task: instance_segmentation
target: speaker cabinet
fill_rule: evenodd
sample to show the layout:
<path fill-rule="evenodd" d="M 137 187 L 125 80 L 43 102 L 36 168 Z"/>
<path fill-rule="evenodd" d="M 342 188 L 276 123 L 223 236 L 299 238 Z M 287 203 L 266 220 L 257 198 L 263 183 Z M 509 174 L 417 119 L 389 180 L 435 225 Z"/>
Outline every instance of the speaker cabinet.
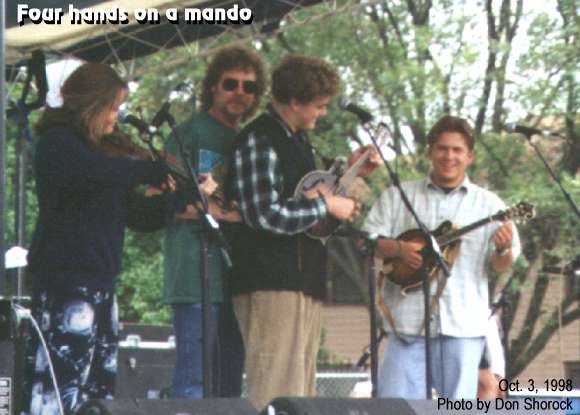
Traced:
<path fill-rule="evenodd" d="M 437 400 L 409 400 L 390 398 L 381 398 L 373 399 L 363 398 L 359 399 L 353 398 L 294 398 L 282 397 L 275 399 L 262 411 L 261 415 L 388 415 L 471 415 L 479 414 L 496 415 L 504 414 L 515 415 L 562 415 L 564 411 L 525 409 L 523 401 L 517 399 L 508 401 L 490 402 L 488 408 L 478 407 L 476 400 L 453 400 L 455 406 L 462 403 L 462 408 L 439 405 Z"/>
<path fill-rule="evenodd" d="M 303 398 L 281 397 L 273 400 L 269 406 L 273 407 L 276 415 L 349 415 L 355 414 L 374 415 L 416 415 L 416 413 L 404 399 L 388 399 L 384 398 L 378 399 L 354 398 Z M 261 415 L 269 415 L 272 411 L 267 407 L 262 411 Z"/>
<path fill-rule="evenodd" d="M 117 399 L 155 399 L 166 397 L 171 384 L 175 360 L 175 343 L 172 339 L 173 331 L 172 326 L 152 326 L 121 323 L 118 359 L 118 369 L 115 395 Z"/>
<path fill-rule="evenodd" d="M 175 351 L 162 349 L 124 348 L 120 347 L 118 357 L 118 369 L 115 393 L 115 397 L 121 399 L 159 399 L 167 396 L 171 384 L 175 358 Z"/>
<path fill-rule="evenodd" d="M 93 400 L 85 402 L 75 413 L 75 415 L 150 415 L 154 414 L 163 415 L 258 415 L 256 410 L 246 399 L 236 399 L 224 398 L 222 399 L 202 399 L 198 400 L 176 399 L 138 399 L 124 400 L 120 399 L 110 400 Z"/>
<path fill-rule="evenodd" d="M 13 413 L 16 414 L 20 412 L 20 408 L 23 397 L 24 356 L 25 342 L 22 338 L 14 338 L 16 339 L 5 341 L 0 341 L 0 378 L 6 379 L 3 381 L 10 383 L 10 390 L 2 387 L 3 393 L 9 393 L 13 408 Z M 0 402 L 0 414 L 3 414 L 2 402 Z M 9 396 L 0 396 L 0 401 L 5 398 Z"/>

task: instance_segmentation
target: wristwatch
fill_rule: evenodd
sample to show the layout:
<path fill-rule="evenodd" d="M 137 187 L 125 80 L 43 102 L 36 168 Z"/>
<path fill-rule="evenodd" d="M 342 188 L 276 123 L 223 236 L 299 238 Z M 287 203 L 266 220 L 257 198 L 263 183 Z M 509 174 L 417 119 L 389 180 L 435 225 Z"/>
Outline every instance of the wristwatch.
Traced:
<path fill-rule="evenodd" d="M 496 248 L 496 252 L 495 250 L 497 256 L 502 257 L 506 255 L 511 251 L 511 247 L 505 247 L 507 248 L 499 249 Z"/>

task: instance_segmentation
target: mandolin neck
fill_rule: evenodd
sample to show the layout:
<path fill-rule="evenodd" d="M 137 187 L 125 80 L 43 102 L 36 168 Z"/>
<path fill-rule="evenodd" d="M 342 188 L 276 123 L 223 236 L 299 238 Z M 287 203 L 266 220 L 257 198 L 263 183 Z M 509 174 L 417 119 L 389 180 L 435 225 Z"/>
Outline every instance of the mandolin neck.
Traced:
<path fill-rule="evenodd" d="M 451 231 L 437 238 L 436 239 L 439 245 L 442 247 L 454 242 L 466 234 L 495 220 L 494 216 L 490 216 L 465 226 L 459 229 Z"/>
<path fill-rule="evenodd" d="M 357 176 L 360 169 L 366 163 L 370 156 L 372 152 L 372 148 L 370 148 L 362 154 L 360 158 L 349 167 L 341 177 L 337 189 L 336 194 L 345 194 L 348 189 L 354 180 Z"/>

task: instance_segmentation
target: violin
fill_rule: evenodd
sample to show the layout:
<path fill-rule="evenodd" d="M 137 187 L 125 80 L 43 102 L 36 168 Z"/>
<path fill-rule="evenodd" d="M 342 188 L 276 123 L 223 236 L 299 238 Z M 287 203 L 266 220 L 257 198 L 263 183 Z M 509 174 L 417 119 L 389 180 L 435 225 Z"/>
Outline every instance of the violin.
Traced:
<path fill-rule="evenodd" d="M 133 159 L 140 160 L 163 161 L 167 166 L 171 175 L 178 181 L 187 181 L 189 177 L 187 169 L 183 165 L 174 155 L 170 154 L 164 150 L 157 150 L 153 148 L 149 149 L 143 148 L 135 144 L 129 135 L 119 131 L 116 131 L 104 137 L 101 143 L 101 150 L 107 154 L 119 157 L 127 157 Z"/>
<path fill-rule="evenodd" d="M 104 136 L 100 143 L 99 150 L 109 155 L 117 157 L 125 157 L 140 160 L 154 160 L 150 150 L 138 146 L 134 143 L 129 135 L 117 130 L 110 134 Z"/>
<path fill-rule="evenodd" d="M 117 130 L 112 133 L 103 137 L 101 143 L 100 150 L 109 155 L 117 157 L 124 157 L 139 160 L 162 161 L 167 167 L 171 176 L 177 181 L 177 187 L 186 188 L 189 186 L 190 178 L 188 170 L 178 158 L 164 150 L 157 150 L 153 148 L 147 149 L 136 145 L 128 134 Z M 217 185 L 208 174 L 199 174 L 198 179 L 202 192 L 209 196 L 215 191 Z"/>

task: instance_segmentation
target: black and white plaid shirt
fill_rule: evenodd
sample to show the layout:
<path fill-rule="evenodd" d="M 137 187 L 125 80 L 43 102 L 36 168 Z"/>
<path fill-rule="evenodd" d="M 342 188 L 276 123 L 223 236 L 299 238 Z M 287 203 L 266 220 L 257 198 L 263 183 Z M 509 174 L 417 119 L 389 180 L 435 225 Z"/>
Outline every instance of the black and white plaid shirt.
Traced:
<path fill-rule="evenodd" d="M 259 136 L 251 132 L 249 137 L 243 146 L 237 149 L 234 155 L 235 159 L 235 191 L 243 218 L 248 225 L 255 229 L 264 230 L 279 234 L 291 235 L 303 232 L 325 217 L 327 213 L 326 204 L 321 197 L 313 199 L 299 198 L 282 198 L 283 189 L 282 174 L 279 160 L 267 137 Z M 281 123 L 289 139 L 300 140 L 301 131 L 295 134 L 289 130 L 270 107 L 267 113 Z"/>

